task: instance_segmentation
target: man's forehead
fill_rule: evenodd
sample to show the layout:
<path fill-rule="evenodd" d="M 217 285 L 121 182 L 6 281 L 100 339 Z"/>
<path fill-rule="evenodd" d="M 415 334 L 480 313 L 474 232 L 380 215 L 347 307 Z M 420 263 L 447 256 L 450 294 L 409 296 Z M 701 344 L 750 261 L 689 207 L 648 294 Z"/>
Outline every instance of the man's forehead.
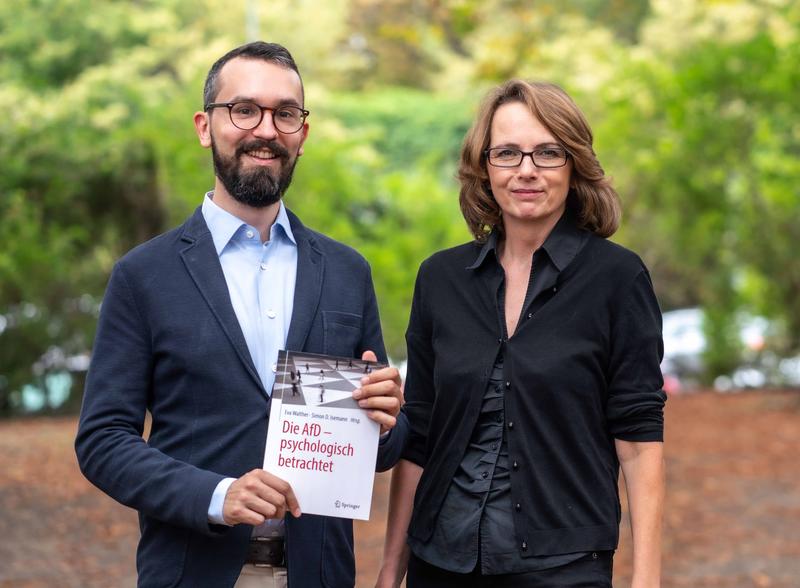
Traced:
<path fill-rule="evenodd" d="M 226 100 L 236 97 L 246 97 L 254 99 L 268 99 L 282 102 L 295 101 L 301 104 L 303 93 L 301 80 L 297 72 L 280 64 L 259 59 L 237 57 L 225 64 L 219 73 L 219 89 L 217 100 Z"/>

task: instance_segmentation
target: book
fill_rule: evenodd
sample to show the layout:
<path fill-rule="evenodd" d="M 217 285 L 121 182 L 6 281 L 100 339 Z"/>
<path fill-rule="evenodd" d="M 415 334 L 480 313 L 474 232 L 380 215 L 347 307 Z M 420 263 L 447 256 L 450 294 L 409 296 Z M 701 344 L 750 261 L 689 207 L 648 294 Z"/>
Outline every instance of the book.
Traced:
<path fill-rule="evenodd" d="M 290 483 L 303 513 L 364 520 L 369 520 L 380 428 L 352 398 L 352 391 L 361 386 L 360 379 L 373 370 L 383 368 L 385 364 L 349 358 L 280 350 L 278 358 L 275 381 L 273 386 L 264 461 L 264 469 Z"/>

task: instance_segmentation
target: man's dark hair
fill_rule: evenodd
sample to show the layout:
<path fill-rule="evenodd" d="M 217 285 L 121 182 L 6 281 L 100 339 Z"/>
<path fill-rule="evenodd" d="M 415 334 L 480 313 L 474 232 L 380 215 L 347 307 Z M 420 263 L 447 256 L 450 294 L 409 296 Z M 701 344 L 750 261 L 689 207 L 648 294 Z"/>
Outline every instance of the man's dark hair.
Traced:
<path fill-rule="evenodd" d="M 204 87 L 204 109 L 209 104 L 214 102 L 219 90 L 218 85 L 219 73 L 226 63 L 233 59 L 238 57 L 261 60 L 273 63 L 294 71 L 300 76 L 298 68 L 293 58 L 287 49 L 280 44 L 255 41 L 238 47 L 230 51 L 217 60 L 210 69 L 207 75 Z"/>

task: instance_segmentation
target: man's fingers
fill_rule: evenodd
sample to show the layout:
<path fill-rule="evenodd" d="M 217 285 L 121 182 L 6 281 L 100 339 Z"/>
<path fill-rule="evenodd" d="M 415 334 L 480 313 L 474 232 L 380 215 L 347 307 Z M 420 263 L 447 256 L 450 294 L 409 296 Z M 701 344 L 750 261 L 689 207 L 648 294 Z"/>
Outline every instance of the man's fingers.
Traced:
<path fill-rule="evenodd" d="M 382 434 L 394 428 L 397 419 L 386 412 L 378 410 L 371 410 L 367 411 L 367 417 L 380 425 L 380 433 Z"/>
<path fill-rule="evenodd" d="M 394 416 L 400 411 L 400 402 L 396 397 L 390 396 L 375 396 L 362 399 L 358 401 L 359 406 L 364 409 L 373 409 L 387 412 Z"/>
<path fill-rule="evenodd" d="M 372 351 L 371 350 L 367 350 L 362 353 L 362 361 L 364 361 L 377 362 L 377 358 L 376 354 Z"/>
<path fill-rule="evenodd" d="M 287 482 L 261 469 L 255 469 L 232 483 L 226 495 L 223 507 L 223 519 L 230 524 L 246 523 L 256 525 L 263 523 L 266 518 L 283 518 L 288 509 L 296 517 L 300 516 L 299 504 L 291 487 Z"/>
<path fill-rule="evenodd" d="M 284 509 L 289 511 L 296 518 L 301 515 L 299 503 L 289 483 L 282 479 L 264 470 L 257 470 L 261 474 L 263 482 L 272 490 L 279 493 L 281 501 L 281 505 Z"/>

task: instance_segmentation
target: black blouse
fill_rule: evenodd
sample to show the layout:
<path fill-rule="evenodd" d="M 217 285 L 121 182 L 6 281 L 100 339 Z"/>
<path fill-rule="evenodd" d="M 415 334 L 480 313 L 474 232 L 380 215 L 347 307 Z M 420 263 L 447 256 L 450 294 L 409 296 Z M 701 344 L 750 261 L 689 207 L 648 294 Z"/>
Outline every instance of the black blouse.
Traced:
<path fill-rule="evenodd" d="M 567 213 L 543 246 L 557 271 L 541 277 L 513 336 L 506 339 L 497 293 L 503 278 L 491 241 L 483 246 L 471 243 L 435 254 L 423 263 L 418 274 L 407 337 L 409 361 L 405 392 L 411 433 L 404 457 L 423 467 L 408 537 L 412 546 L 426 544 L 434 534 L 439 514 L 476 428 L 496 358 L 502 354 L 504 398 L 503 425 L 508 451 L 514 546 L 520 558 L 616 549 L 621 508 L 617 493 L 618 463 L 613 438 L 635 441 L 662 441 L 664 393 L 659 365 L 662 356 L 661 315 L 646 268 L 634 253 L 578 228 Z M 564 239 L 565 247 L 551 247 L 551 240 Z"/>

